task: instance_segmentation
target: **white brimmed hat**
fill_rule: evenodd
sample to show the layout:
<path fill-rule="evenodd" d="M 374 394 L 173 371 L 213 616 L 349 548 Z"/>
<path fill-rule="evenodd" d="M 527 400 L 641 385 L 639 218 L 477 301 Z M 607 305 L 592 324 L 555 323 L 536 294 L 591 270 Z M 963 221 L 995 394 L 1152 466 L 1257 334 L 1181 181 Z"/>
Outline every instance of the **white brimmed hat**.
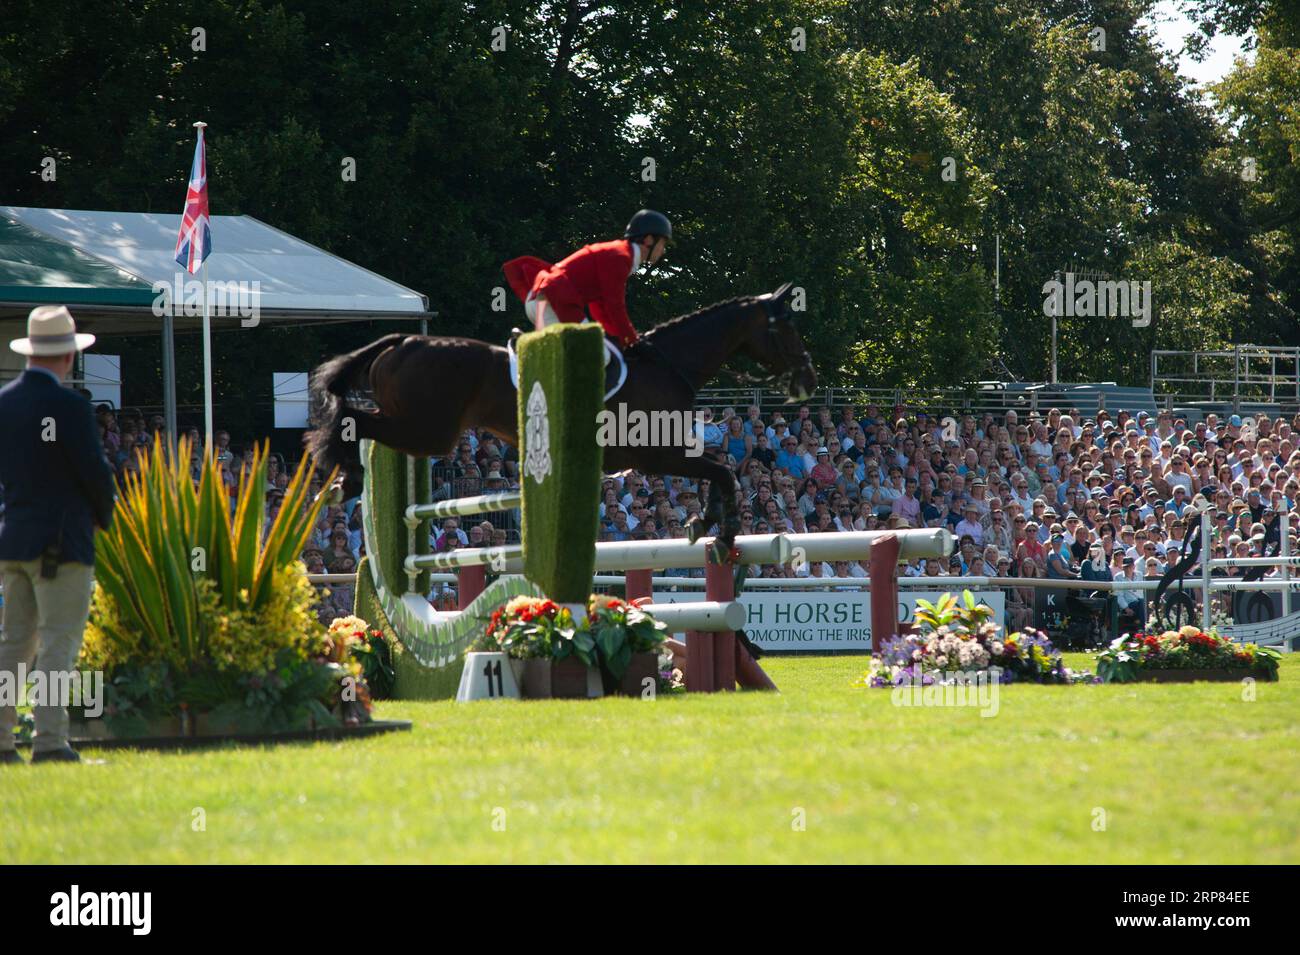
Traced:
<path fill-rule="evenodd" d="M 48 356 L 63 355 L 73 351 L 81 351 L 91 346 L 95 341 L 95 335 L 86 333 L 77 333 L 75 323 L 68 309 L 64 306 L 45 305 L 34 308 L 29 314 L 26 338 L 16 339 L 10 342 L 11 350 L 23 356 Z"/>

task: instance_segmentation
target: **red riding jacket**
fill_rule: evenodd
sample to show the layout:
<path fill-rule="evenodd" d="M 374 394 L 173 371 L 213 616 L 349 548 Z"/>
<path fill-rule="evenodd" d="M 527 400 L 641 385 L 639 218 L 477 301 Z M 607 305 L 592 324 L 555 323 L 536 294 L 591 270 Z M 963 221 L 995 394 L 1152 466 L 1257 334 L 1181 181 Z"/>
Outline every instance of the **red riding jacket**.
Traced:
<path fill-rule="evenodd" d="M 532 292 L 545 297 L 561 322 L 581 322 L 585 316 L 584 308 L 589 309 L 592 317 L 602 326 L 608 335 L 625 347 L 638 339 L 638 335 L 628 316 L 625 300 L 625 287 L 633 266 L 633 253 L 630 241 L 621 239 L 584 246 L 560 262 L 552 265 L 536 257 L 524 256 L 505 263 L 503 269 L 512 288 L 522 301 Z"/>

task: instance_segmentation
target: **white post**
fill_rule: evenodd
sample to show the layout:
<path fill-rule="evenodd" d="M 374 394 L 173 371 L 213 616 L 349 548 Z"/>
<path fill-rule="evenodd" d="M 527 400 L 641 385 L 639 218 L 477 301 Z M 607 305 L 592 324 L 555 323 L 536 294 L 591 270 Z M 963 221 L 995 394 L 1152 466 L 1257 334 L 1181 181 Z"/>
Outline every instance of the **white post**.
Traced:
<path fill-rule="evenodd" d="M 211 335 L 207 270 L 206 258 L 202 266 L 203 300 L 203 341 L 204 387 L 205 437 L 207 454 L 212 454 L 214 446 L 211 357 Z"/>
<path fill-rule="evenodd" d="M 207 255 L 202 264 L 203 302 L 203 341 L 204 387 L 205 437 L 205 455 L 211 455 L 215 448 L 214 443 L 211 360 L 211 334 L 209 304 L 209 292 L 207 272 Z M 201 137 L 207 124 L 199 120 L 193 124 Z M 206 143 L 204 149 L 204 175 L 206 179 Z"/>
<path fill-rule="evenodd" d="M 995 302 L 1000 302 L 1000 233 L 995 233 Z"/>
<path fill-rule="evenodd" d="M 1287 560 L 1290 556 L 1289 533 L 1289 513 L 1285 510 L 1280 510 L 1277 517 L 1280 522 L 1280 555 L 1282 559 L 1281 568 L 1281 575 L 1284 585 L 1281 591 L 1281 609 L 1282 617 L 1286 618 L 1291 613 L 1291 594 L 1289 583 L 1291 577 L 1289 561 Z"/>
<path fill-rule="evenodd" d="M 1210 515 L 1212 508 L 1206 506 L 1200 513 L 1201 527 L 1201 548 L 1200 559 L 1202 583 L 1202 630 L 1208 632 L 1211 627 L 1211 610 L 1212 592 L 1210 586 L 1211 577 L 1210 573 L 1211 561 L 1213 555 L 1212 524 Z"/>
<path fill-rule="evenodd" d="M 416 459 L 408 455 L 405 458 L 405 475 L 406 499 L 408 506 L 415 503 L 417 482 L 416 477 Z M 406 551 L 407 555 L 414 555 L 416 551 L 417 534 L 421 526 L 420 522 L 413 523 L 407 522 L 407 544 Z M 408 578 L 408 591 L 414 592 L 419 570 L 407 566 L 406 571 Z M 429 534 L 429 528 L 424 528 L 425 533 Z M 420 597 L 427 597 L 427 594 L 421 594 Z"/>

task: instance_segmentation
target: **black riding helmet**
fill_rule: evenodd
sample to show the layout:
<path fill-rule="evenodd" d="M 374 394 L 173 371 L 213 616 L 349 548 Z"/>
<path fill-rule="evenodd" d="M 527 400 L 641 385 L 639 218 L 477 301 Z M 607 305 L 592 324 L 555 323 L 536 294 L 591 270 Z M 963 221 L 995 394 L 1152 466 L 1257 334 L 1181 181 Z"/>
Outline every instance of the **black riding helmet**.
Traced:
<path fill-rule="evenodd" d="M 635 214 L 629 222 L 625 230 L 624 239 L 637 239 L 649 235 L 662 236 L 670 240 L 672 236 L 672 228 L 671 223 L 665 215 L 656 211 L 646 209 L 642 209 Z"/>

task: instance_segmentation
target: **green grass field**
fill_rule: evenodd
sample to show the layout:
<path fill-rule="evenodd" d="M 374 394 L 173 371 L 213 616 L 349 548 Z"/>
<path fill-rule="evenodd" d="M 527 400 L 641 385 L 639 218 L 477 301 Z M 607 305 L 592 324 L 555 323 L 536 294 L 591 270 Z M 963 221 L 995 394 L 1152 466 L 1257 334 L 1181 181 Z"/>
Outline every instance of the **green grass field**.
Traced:
<path fill-rule="evenodd" d="M 378 715 L 415 721 L 414 731 L 352 742 L 179 753 L 104 751 L 104 765 L 17 767 L 0 771 L 0 858 L 7 863 L 694 862 L 1294 863 L 1300 861 L 1300 656 L 1286 655 L 1280 684 L 1258 684 L 1256 701 L 1244 702 L 1240 684 L 1002 688 L 998 715 L 984 719 L 976 709 L 895 707 L 887 691 L 850 688 L 867 661 L 861 657 L 765 659 L 782 693 L 580 702 L 380 703 Z M 207 829 L 194 832 L 195 810 L 202 808 Z"/>

